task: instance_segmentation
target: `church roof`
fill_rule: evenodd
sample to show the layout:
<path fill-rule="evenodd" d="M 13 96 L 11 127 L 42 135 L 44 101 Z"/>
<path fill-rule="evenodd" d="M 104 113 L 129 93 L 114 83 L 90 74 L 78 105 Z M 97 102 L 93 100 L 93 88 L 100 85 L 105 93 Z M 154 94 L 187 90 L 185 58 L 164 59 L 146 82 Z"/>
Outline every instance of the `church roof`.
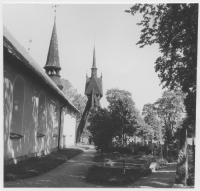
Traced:
<path fill-rule="evenodd" d="M 59 57 L 58 44 L 57 34 L 56 27 L 56 17 L 54 17 L 54 23 L 51 39 L 48 53 L 47 60 L 46 64 L 44 68 L 50 67 L 61 68 L 60 65 Z"/>
<path fill-rule="evenodd" d="M 51 79 L 43 70 L 35 61 L 26 51 L 19 43 L 11 34 L 6 28 L 7 27 L 3 26 L 3 37 L 4 35 L 3 42 L 4 46 L 8 51 L 10 53 L 13 55 L 22 62 L 23 66 L 28 68 L 40 79 L 45 82 L 45 84 L 49 87 L 59 96 L 73 109 L 77 112 L 78 112 L 78 110 L 73 104 L 70 100 L 68 100 L 66 96 L 63 93 Z"/>
<path fill-rule="evenodd" d="M 87 78 L 86 82 L 85 93 L 87 95 L 91 93 L 93 88 L 94 88 L 94 94 L 100 94 L 101 96 L 103 95 L 102 86 L 102 78 L 97 78 L 91 77 L 93 78 Z"/>
<path fill-rule="evenodd" d="M 94 46 L 93 55 L 93 61 L 91 70 L 92 70 L 91 76 L 89 79 L 87 76 L 86 80 L 85 93 L 87 95 L 91 94 L 92 90 L 94 94 L 98 94 L 102 96 L 101 97 L 103 96 L 102 79 L 102 77 L 98 78 L 97 75 L 96 59 L 95 52 L 95 48 Z"/>

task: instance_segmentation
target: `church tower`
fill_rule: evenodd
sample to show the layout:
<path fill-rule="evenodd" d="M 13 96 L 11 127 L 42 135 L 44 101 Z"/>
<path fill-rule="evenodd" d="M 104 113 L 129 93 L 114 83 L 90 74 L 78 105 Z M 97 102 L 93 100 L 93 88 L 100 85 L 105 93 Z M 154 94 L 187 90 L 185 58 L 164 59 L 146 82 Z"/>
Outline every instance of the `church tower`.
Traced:
<path fill-rule="evenodd" d="M 93 96 L 94 100 L 92 103 L 92 108 L 96 106 L 100 106 L 100 102 L 98 101 L 102 98 L 103 94 L 102 81 L 102 75 L 99 79 L 97 76 L 96 58 L 95 53 L 95 48 L 94 46 L 93 55 L 93 61 L 91 71 L 91 77 L 88 77 L 86 76 L 85 94 L 88 98 L 88 102 L 91 95 Z"/>
<path fill-rule="evenodd" d="M 61 83 L 60 76 L 60 70 L 61 70 L 59 58 L 58 43 L 56 27 L 56 15 L 54 18 L 54 24 L 51 38 L 50 43 L 49 49 L 47 57 L 46 65 L 44 67 L 45 70 L 48 75 L 62 91 L 63 87 Z"/>
<path fill-rule="evenodd" d="M 102 79 L 102 75 L 98 79 L 97 74 L 96 59 L 95 52 L 95 48 L 94 46 L 93 55 L 93 61 L 91 71 L 91 77 L 86 76 L 85 94 L 88 98 L 88 100 L 84 111 L 80 122 L 77 131 L 76 138 L 76 142 L 79 142 L 84 128 L 86 124 L 89 113 L 91 108 L 96 108 L 101 107 L 100 104 L 100 99 L 102 98 L 103 94 Z"/>

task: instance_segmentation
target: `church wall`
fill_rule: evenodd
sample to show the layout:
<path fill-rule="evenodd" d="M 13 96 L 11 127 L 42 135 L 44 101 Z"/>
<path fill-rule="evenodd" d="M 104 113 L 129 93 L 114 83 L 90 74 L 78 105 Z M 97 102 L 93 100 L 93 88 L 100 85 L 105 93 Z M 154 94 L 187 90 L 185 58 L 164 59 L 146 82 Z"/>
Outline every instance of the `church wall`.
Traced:
<path fill-rule="evenodd" d="M 16 63 L 11 63 L 11 61 L 4 58 L 4 157 L 5 163 L 9 163 L 16 162 L 31 157 L 49 153 L 58 147 L 59 132 L 60 118 L 60 108 L 64 105 L 62 101 L 52 92 L 35 78 L 27 73 L 20 70 L 13 65 Z M 20 91 L 23 93 L 16 92 L 16 88 L 13 87 L 17 84 L 18 78 L 20 83 L 24 82 L 24 87 Z M 61 135 L 60 144 L 62 141 L 63 135 L 64 113 L 61 118 Z M 19 111 L 22 115 L 16 115 Z M 11 133 L 14 133 L 12 137 L 10 137 Z M 18 137 L 14 136 L 18 135 Z"/>
<path fill-rule="evenodd" d="M 66 112 L 66 115 L 64 117 L 65 124 L 64 125 L 63 134 L 64 138 L 63 142 L 63 146 L 66 147 L 70 146 L 75 144 L 76 132 L 76 117 L 75 119 L 74 115 L 69 115 L 71 114 L 70 112 Z"/>

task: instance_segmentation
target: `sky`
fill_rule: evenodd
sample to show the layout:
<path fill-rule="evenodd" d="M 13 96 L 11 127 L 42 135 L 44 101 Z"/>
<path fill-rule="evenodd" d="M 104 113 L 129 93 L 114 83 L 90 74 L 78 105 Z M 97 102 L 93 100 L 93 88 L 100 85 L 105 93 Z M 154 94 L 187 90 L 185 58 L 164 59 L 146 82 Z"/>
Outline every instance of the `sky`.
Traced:
<path fill-rule="evenodd" d="M 105 94 L 108 89 L 115 88 L 123 89 L 132 93 L 132 97 L 138 109 L 142 111 L 144 104 L 153 103 L 162 96 L 163 90 L 158 75 L 155 71 L 154 64 L 156 60 L 161 54 L 158 49 L 158 45 L 153 45 L 142 48 L 135 44 L 139 41 L 141 27 L 135 24 L 142 20 L 142 15 L 138 14 L 134 16 L 124 11 L 130 8 L 134 4 L 59 4 L 56 14 L 57 33 L 58 39 L 58 44 L 60 63 L 62 69 L 60 73 L 62 78 L 69 80 L 73 86 L 79 93 L 84 94 L 86 78 L 86 72 L 91 76 L 91 71 L 93 56 L 93 49 L 95 44 L 96 56 L 96 63 L 98 70 L 98 76 L 100 77 L 102 71 L 103 79 L 103 98 L 100 100 L 102 107 L 107 107 L 108 103 L 106 100 Z M 55 4 L 44 4 L 40 3 L 28 4 L 13 4 L 3 4 L 3 24 L 23 47 L 28 51 L 29 43 L 29 39 L 32 39 L 29 53 L 34 60 L 40 65 L 42 70 L 45 65 L 53 27 L 55 13 L 52 7 Z"/>

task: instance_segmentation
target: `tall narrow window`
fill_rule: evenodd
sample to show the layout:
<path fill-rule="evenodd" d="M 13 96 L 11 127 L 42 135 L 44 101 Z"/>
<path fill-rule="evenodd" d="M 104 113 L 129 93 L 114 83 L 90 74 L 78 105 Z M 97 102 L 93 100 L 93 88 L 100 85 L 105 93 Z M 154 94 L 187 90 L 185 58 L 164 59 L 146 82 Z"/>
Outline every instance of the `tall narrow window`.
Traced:
<path fill-rule="evenodd" d="M 45 99 L 45 95 L 42 93 L 39 98 L 39 102 L 38 113 L 38 132 L 37 130 L 38 136 L 44 136 L 45 132 L 46 124 L 46 114 Z"/>
<path fill-rule="evenodd" d="M 10 130 L 11 138 L 17 138 L 21 136 L 23 136 L 23 115 L 24 97 L 24 79 L 23 81 L 22 77 L 17 77 L 14 83 L 13 94 L 13 102 L 12 117 L 11 128 Z"/>
<path fill-rule="evenodd" d="M 54 108 L 53 123 L 53 136 L 56 137 L 58 136 L 58 126 L 59 122 L 58 124 L 59 118 L 59 105 L 57 102 Z"/>

